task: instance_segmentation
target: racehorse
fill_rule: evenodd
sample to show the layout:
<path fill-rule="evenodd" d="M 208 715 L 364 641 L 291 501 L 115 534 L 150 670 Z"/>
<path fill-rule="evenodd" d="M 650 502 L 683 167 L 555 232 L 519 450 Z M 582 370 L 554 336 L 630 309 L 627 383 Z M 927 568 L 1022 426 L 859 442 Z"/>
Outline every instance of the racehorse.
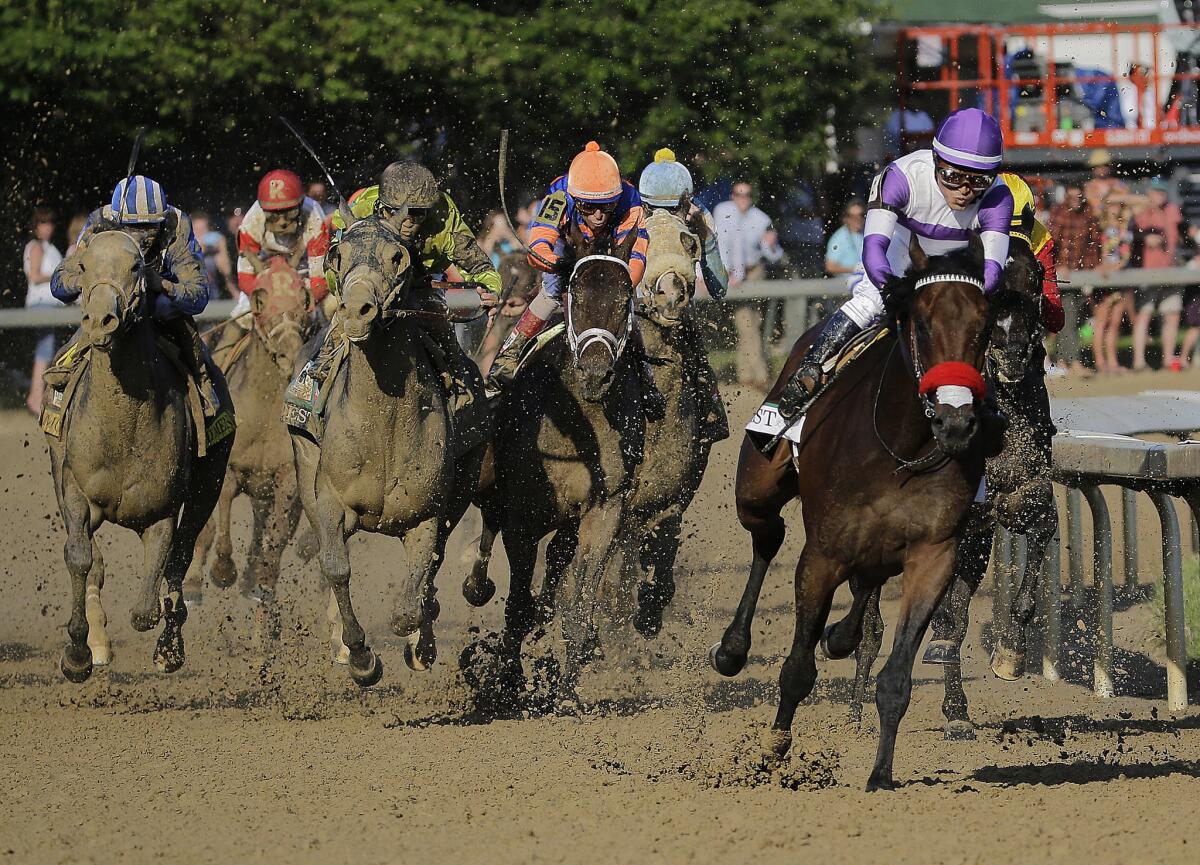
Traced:
<path fill-rule="evenodd" d="M 647 413 L 645 457 L 638 469 L 628 507 L 631 530 L 620 532 L 625 570 L 635 575 L 638 602 L 633 624 L 642 635 L 650 639 L 661 631 L 663 611 L 675 594 L 674 569 L 684 514 L 699 487 L 713 442 L 702 437 L 703 421 L 714 397 L 698 371 L 706 350 L 692 318 L 691 302 L 695 292 L 696 264 L 701 254 L 700 241 L 680 218 L 661 209 L 646 220 L 650 237 L 643 300 L 637 307 L 638 325 L 655 386 L 662 401 L 661 410 Z"/>
<path fill-rule="evenodd" d="M 895 738 L 910 699 L 913 660 L 930 618 L 951 579 L 955 554 L 967 513 L 982 480 L 984 455 L 977 433 L 981 425 L 976 406 L 984 394 L 981 369 L 989 331 L 988 304 L 982 292 L 982 250 L 978 242 L 960 252 L 928 259 L 914 242 L 911 271 L 890 292 L 892 303 L 903 315 L 892 336 L 875 342 L 833 379 L 805 416 L 801 441 L 794 453 L 785 440 L 764 456 L 758 433 L 747 433 L 742 445 L 736 481 L 738 519 L 753 537 L 753 561 L 748 582 L 733 621 L 709 656 L 720 674 L 735 676 L 747 662 L 751 622 L 766 570 L 783 542 L 785 526 L 779 511 L 797 495 L 802 501 L 806 541 L 795 574 L 796 624 L 792 646 L 780 673 L 780 703 L 772 728 L 763 736 L 766 754 L 780 759 L 790 747 L 792 722 L 798 703 L 811 692 L 817 673 L 814 654 L 837 586 L 849 579 L 856 595 L 849 614 L 825 633 L 824 643 L 831 656 L 846 657 L 861 640 L 864 609 L 875 587 L 904 571 L 901 611 L 891 655 L 879 677 L 876 701 L 880 719 L 879 747 L 867 790 L 892 789 Z M 798 342 L 767 399 L 774 402 L 800 362 L 815 330 Z"/>
<path fill-rule="evenodd" d="M 216 550 L 211 572 L 214 584 L 224 588 L 235 584 L 238 574 L 232 556 L 230 517 L 233 501 L 240 493 L 250 496 L 253 515 L 253 533 L 244 574 L 243 591 L 269 605 L 273 601 L 283 549 L 294 532 L 301 514 L 292 447 L 287 428 L 280 420 L 281 401 L 297 359 L 312 326 L 313 297 L 295 270 L 278 257 L 260 275 L 251 296 L 250 325 L 246 331 L 228 322 L 213 358 L 221 366 L 239 413 L 239 434 L 233 448 L 216 513 L 199 537 L 193 562 L 184 585 L 188 603 L 199 602 L 203 566 L 215 538 Z"/>
<path fill-rule="evenodd" d="M 606 253 L 606 241 L 587 240 L 573 224 L 568 233 L 576 254 L 565 298 L 565 339 L 554 339 L 527 361 L 499 404 L 491 455 L 485 464 L 478 501 L 485 525 L 476 562 L 463 587 L 464 597 L 477 607 L 488 601 L 496 590 L 486 571 L 495 534 L 501 531 L 510 565 L 510 581 L 500 653 L 507 685 L 521 679 L 521 644 L 540 620 L 531 588 L 539 540 L 553 532 L 547 551 L 547 571 L 540 601 L 542 620 L 551 616 L 560 587 L 566 598 L 560 609 L 567 656 L 564 683 L 574 683 L 582 666 L 601 653 L 594 620 L 598 586 L 616 546 L 618 532 L 624 524 L 635 471 L 642 459 L 646 426 L 641 372 L 642 353 L 627 350 L 633 328 L 634 289 L 627 264 L 638 232 L 630 231 L 625 242 Z"/>
<path fill-rule="evenodd" d="M 397 234 L 370 216 L 349 227 L 325 259 L 336 275 L 341 294 L 334 321 L 348 342 L 346 359 L 326 383 L 328 412 L 320 445 L 302 431 L 291 430 L 301 502 L 318 538 L 320 567 L 336 601 L 352 679 L 367 688 L 382 676 L 382 662 L 370 647 L 352 606 L 350 594 L 351 569 L 347 541 L 358 529 L 401 538 L 410 564 L 393 606 L 391 628 L 405 639 L 405 661 L 412 670 L 427 670 L 437 654 L 432 626 L 438 613 L 434 579 L 444 556 L 445 541 L 467 507 L 477 484 L 485 441 L 455 457 L 456 432 L 450 418 L 447 394 L 430 354 L 433 346 L 415 316 L 431 313 L 403 308 L 413 276 L 409 253 Z"/>
<path fill-rule="evenodd" d="M 1026 534 L 1028 556 L 1011 606 L 1010 627 L 996 632 L 991 667 L 998 678 L 1018 679 L 1024 662 L 1026 629 L 1034 614 L 1042 558 L 1058 524 L 1048 458 L 1054 428 L 1042 376 L 1041 269 L 1028 244 L 1012 243 L 1003 289 L 993 300 L 994 324 L 985 361 L 998 406 L 1009 419 L 1003 451 L 986 461 L 986 502 L 973 506 L 956 557 L 954 579 L 932 620 L 933 633 L 923 661 L 943 665 L 945 684 L 943 711 L 947 721 L 945 732 L 948 739 L 974 739 L 961 677 L 960 649 L 968 627 L 969 604 L 986 571 L 997 524 L 1016 534 Z M 851 721 L 859 721 L 866 682 L 882 641 L 877 594 L 868 605 L 863 640 L 856 654 L 856 684 L 851 706 Z"/>
<path fill-rule="evenodd" d="M 211 439 L 204 458 L 197 457 L 197 425 L 205 423 L 196 400 L 196 418 L 189 417 L 188 374 L 160 346 L 150 312 L 159 277 L 145 263 L 138 243 L 123 231 L 98 232 L 79 255 L 83 275 L 81 340 L 90 352 L 56 436 L 47 434 L 55 491 L 67 535 L 64 558 L 72 578 L 73 600 L 68 643 L 59 665 L 65 677 L 74 683 L 88 680 L 95 661 L 107 663 L 110 649 L 100 597 L 104 565 L 93 534 L 106 521 L 134 530 L 141 536 L 144 548 L 143 588 L 130 616 L 134 630 L 147 631 L 164 621 L 154 654 L 155 665 L 161 672 L 175 672 L 186 660 L 182 629 L 188 613 L 182 599 L 182 581 L 192 558 L 195 541 L 217 502 L 234 435 Z M 231 405 L 220 374 L 214 380 L 223 406 Z M 46 389 L 47 405 L 60 392 Z M 168 594 L 159 599 L 164 578 Z"/>

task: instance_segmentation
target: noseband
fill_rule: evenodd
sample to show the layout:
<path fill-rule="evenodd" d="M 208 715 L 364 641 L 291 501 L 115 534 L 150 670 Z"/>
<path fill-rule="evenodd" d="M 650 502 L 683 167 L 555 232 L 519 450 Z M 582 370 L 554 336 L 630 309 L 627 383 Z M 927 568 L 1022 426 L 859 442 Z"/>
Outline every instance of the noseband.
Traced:
<path fill-rule="evenodd" d="M 629 264 L 622 259 L 611 256 L 598 254 L 581 257 L 574 265 L 568 284 L 564 308 L 564 313 L 568 342 L 575 360 L 578 365 L 582 354 L 587 348 L 596 343 L 602 344 L 610 354 L 614 364 L 622 353 L 629 339 L 632 330 L 634 301 L 632 291 L 630 297 L 623 330 L 619 336 L 604 328 L 593 327 L 577 333 L 575 329 L 572 313 L 572 295 L 571 288 L 580 269 L 585 263 L 603 261 L 619 264 L 628 274 Z"/>
<path fill-rule="evenodd" d="M 118 232 L 128 239 L 137 254 L 139 264 L 136 279 L 128 286 L 112 283 L 97 283 L 92 286 L 107 285 L 116 293 L 121 305 L 121 321 L 117 331 L 123 331 L 129 327 L 142 307 L 142 303 L 145 296 L 146 274 L 147 264 L 139 242 L 125 230 Z"/>
<path fill-rule="evenodd" d="M 981 373 L 970 364 L 959 361 L 944 361 L 925 371 L 918 348 L 915 327 L 910 327 L 909 361 L 918 383 L 918 391 L 924 403 L 924 412 L 929 419 L 935 415 L 935 404 L 931 396 L 940 388 L 948 386 L 967 389 L 976 400 L 982 399 L 987 391 Z M 923 277 L 916 281 L 913 288 L 914 293 L 930 284 L 944 282 L 957 282 L 973 286 L 983 292 L 983 280 L 960 274 L 935 274 Z M 984 334 L 990 334 L 990 319 Z"/>

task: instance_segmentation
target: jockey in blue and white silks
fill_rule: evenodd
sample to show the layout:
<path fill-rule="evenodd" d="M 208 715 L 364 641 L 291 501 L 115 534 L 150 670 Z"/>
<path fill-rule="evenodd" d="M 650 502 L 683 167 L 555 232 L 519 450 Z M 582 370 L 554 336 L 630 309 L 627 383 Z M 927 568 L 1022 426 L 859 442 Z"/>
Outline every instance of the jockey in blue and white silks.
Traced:
<path fill-rule="evenodd" d="M 1002 133 L 994 118 L 978 109 L 970 108 L 952 113 L 940 126 L 931 149 L 914 152 L 891 162 L 873 182 L 866 220 L 862 268 L 852 277 L 852 297 L 829 319 L 781 394 L 779 411 L 786 418 L 794 417 L 821 381 L 821 365 L 837 354 L 853 335 L 877 322 L 884 312 L 884 299 L 892 282 L 906 274 L 910 263 L 910 242 L 915 238 L 926 255 L 942 255 L 966 247 L 973 235 L 981 239 L 984 251 L 984 293 L 989 294 L 999 286 L 1008 255 L 1009 229 L 1013 214 L 1013 197 L 1006 184 L 997 177 L 1003 157 Z"/>

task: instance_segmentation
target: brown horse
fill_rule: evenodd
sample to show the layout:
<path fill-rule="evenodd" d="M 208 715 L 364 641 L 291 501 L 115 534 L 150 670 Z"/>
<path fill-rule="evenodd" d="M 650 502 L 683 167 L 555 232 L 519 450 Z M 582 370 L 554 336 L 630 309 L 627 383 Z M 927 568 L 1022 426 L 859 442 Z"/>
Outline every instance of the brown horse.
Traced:
<path fill-rule="evenodd" d="M 209 447 L 206 457 L 198 459 L 196 434 L 188 412 L 187 375 L 160 349 L 149 310 L 158 277 L 146 265 L 137 242 L 123 231 L 97 233 L 81 254 L 82 287 L 82 342 L 91 349 L 87 367 L 82 373 L 58 436 L 47 436 L 56 495 L 67 534 L 64 557 L 73 582 L 73 605 L 68 630 L 71 639 L 59 664 L 64 676 L 74 682 L 86 681 L 93 669 L 92 641 L 107 649 L 107 637 L 89 638 L 90 626 L 102 631 L 105 617 L 99 602 L 103 566 L 93 534 L 106 521 L 137 531 L 144 543 L 143 589 L 130 617 L 134 630 L 147 631 L 164 621 L 153 659 L 160 672 L 175 672 L 185 661 L 182 627 L 188 615 L 182 599 L 182 582 L 191 560 L 196 539 L 217 501 L 234 436 L 230 435 Z M 223 405 L 230 405 L 222 377 L 213 371 Z M 164 577 L 168 594 L 159 598 Z M 57 392 L 48 389 L 47 401 Z"/>
<path fill-rule="evenodd" d="M 746 664 L 751 641 L 751 621 L 765 573 L 785 537 L 781 508 L 798 495 L 802 501 L 806 541 L 795 574 L 796 625 L 792 647 L 780 673 L 780 704 L 773 726 L 763 739 L 766 752 L 781 758 L 791 745 L 791 727 L 798 703 L 810 694 L 817 675 L 814 651 L 821 637 L 835 589 L 849 578 L 857 591 L 850 613 L 825 635 L 831 655 L 846 657 L 861 640 L 864 608 L 875 586 L 904 571 L 901 611 L 891 656 L 880 675 L 877 690 L 880 731 L 878 752 L 867 790 L 893 788 L 892 763 L 897 730 L 910 700 L 913 659 L 931 616 L 951 579 L 956 547 L 984 471 L 976 405 L 983 389 L 980 373 L 989 330 L 987 302 L 982 293 L 982 255 L 978 244 L 960 253 L 928 259 L 914 243 L 911 270 L 891 296 L 901 304 L 910 296 L 904 320 L 892 337 L 875 343 L 834 380 L 808 412 L 795 455 L 785 440 L 766 456 L 751 432 L 744 438 L 737 475 L 736 501 L 740 522 L 752 534 L 754 555 L 749 580 L 734 619 L 709 657 L 722 675 L 733 676 Z M 776 400 L 811 341 L 812 331 L 794 349 L 767 401 Z"/>
<path fill-rule="evenodd" d="M 244 574 L 244 592 L 267 603 L 273 600 L 283 549 L 294 532 L 301 514 L 291 441 L 285 424 L 280 420 L 282 396 L 312 325 L 313 297 L 294 269 L 276 264 L 259 277 L 259 285 L 251 295 L 252 324 L 247 332 L 229 322 L 213 357 L 222 368 L 239 413 L 239 434 L 233 448 L 216 513 L 197 540 L 196 552 L 185 583 L 185 594 L 190 604 L 199 602 L 203 567 L 215 537 L 216 554 L 212 565 L 212 582 L 223 589 L 236 583 L 238 574 L 232 556 L 230 518 L 233 501 L 240 493 L 250 497 L 253 515 L 253 533 Z"/>
<path fill-rule="evenodd" d="M 566 683 L 573 683 L 581 667 L 601 653 L 594 621 L 598 585 L 613 554 L 644 445 L 645 416 L 639 352 L 626 351 L 633 328 L 633 288 L 627 264 L 637 232 L 609 254 L 572 226 L 571 242 L 577 256 L 565 297 L 565 339 L 554 339 L 526 363 L 500 402 L 492 450 L 477 499 L 485 522 L 477 562 L 463 586 L 464 597 L 475 606 L 488 602 L 496 588 L 485 572 L 496 533 L 501 530 L 510 565 L 510 580 L 500 652 L 507 685 L 521 679 L 520 647 L 540 619 L 531 588 L 540 539 L 554 532 L 547 551 L 547 573 L 541 597 L 541 618 L 549 619 L 560 582 L 565 581 L 561 618 L 567 653 Z"/>
<path fill-rule="evenodd" d="M 973 506 L 956 555 L 954 579 L 932 620 L 932 635 L 923 662 L 944 665 L 946 734 L 947 739 L 974 739 L 961 673 L 960 649 L 968 627 L 969 602 L 983 580 L 998 524 L 1027 538 L 1027 561 L 1012 602 L 1009 623 L 993 622 L 996 645 L 991 661 L 994 674 L 1003 679 L 1019 678 L 1024 662 L 1026 629 L 1034 614 L 1042 559 L 1058 525 L 1050 472 L 1051 439 L 1054 431 L 1042 370 L 1041 269 L 1027 243 L 1013 243 L 1005 273 L 1004 289 L 993 300 L 994 325 L 985 362 L 999 409 L 1010 419 L 1002 451 L 986 461 L 987 500 Z M 859 721 L 866 683 L 881 644 L 883 627 L 879 618 L 877 589 L 867 611 L 862 642 L 856 654 L 856 684 L 851 706 L 851 721 Z"/>
<path fill-rule="evenodd" d="M 328 412 L 320 445 L 295 429 L 292 436 L 301 501 L 318 537 L 320 567 L 337 603 L 352 678 L 363 687 L 375 684 L 382 674 L 382 662 L 369 647 L 351 602 L 348 538 L 361 529 L 402 539 L 409 565 L 392 609 L 391 630 L 405 638 L 405 661 L 414 670 L 427 670 L 436 655 L 433 626 L 439 612 L 434 579 L 443 559 L 446 540 L 468 506 L 479 477 L 485 437 L 453 426 L 445 387 L 430 354 L 436 348 L 415 317 L 425 313 L 404 307 L 413 276 L 409 253 L 397 234 L 379 220 L 370 216 L 348 228 L 326 258 L 341 290 L 334 323 L 348 343 L 346 360 L 326 383 Z M 480 443 L 455 456 L 458 439 Z"/>

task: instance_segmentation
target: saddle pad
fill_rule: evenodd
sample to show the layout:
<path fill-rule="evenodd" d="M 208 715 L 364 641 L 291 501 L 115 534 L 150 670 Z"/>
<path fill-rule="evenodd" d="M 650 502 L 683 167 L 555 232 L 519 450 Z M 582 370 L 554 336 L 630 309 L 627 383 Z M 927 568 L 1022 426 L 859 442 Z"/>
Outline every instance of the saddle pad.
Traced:
<path fill-rule="evenodd" d="M 784 431 L 786 422 L 778 411 L 778 404 L 773 402 L 764 402 L 744 428 L 749 432 L 761 433 L 771 437 L 783 431 L 783 437 L 789 441 L 796 444 L 800 443 L 804 422 L 804 416 L 798 419 Z"/>
<path fill-rule="evenodd" d="M 313 375 L 316 365 L 315 359 L 309 361 L 287 387 L 284 395 L 281 421 L 293 431 L 303 433 L 319 445 L 323 437 L 325 412 L 330 385 L 335 379 L 348 355 L 348 341 L 342 338 L 337 348 L 333 351 L 327 373 L 322 380 Z"/>

